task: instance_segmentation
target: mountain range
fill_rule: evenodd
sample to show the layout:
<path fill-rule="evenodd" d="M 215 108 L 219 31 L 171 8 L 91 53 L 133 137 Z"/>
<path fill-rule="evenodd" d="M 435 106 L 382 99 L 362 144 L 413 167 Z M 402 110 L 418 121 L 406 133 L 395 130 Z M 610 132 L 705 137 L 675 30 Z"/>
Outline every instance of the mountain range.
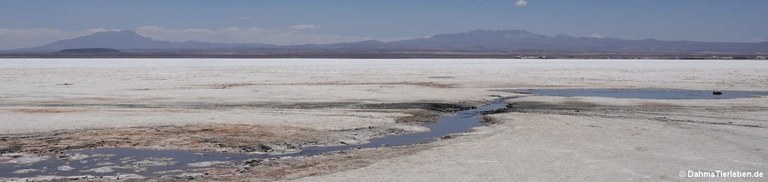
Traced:
<path fill-rule="evenodd" d="M 533 33 L 523 30 L 474 30 L 474 31 L 452 34 L 442 34 L 424 38 L 386 42 L 372 40 L 367 41 L 331 44 L 315 44 L 282 46 L 258 43 L 238 44 L 201 42 L 196 41 L 176 42 L 154 40 L 140 35 L 132 31 L 122 31 L 102 32 L 72 39 L 58 41 L 41 46 L 5 51 L 6 52 L 56 52 L 67 49 L 105 48 L 136 52 L 149 51 L 153 52 L 174 51 L 255 51 L 311 51 L 322 52 L 357 51 L 380 52 L 424 51 L 431 52 L 439 51 L 446 52 L 524 52 L 528 51 L 612 53 L 656 53 L 660 54 L 671 53 L 722 53 L 745 54 L 768 54 L 768 42 L 746 43 L 701 42 L 693 41 L 665 41 L 652 39 L 638 40 L 631 40 L 615 38 L 605 38 L 575 37 L 566 35 L 548 36 Z"/>
<path fill-rule="evenodd" d="M 237 44 L 215 43 L 192 41 L 181 42 L 159 41 L 142 36 L 132 31 L 110 31 L 108 32 L 101 32 L 76 38 L 58 41 L 48 44 L 36 47 L 18 49 L 10 51 L 19 52 L 54 52 L 66 49 L 102 48 L 107 48 L 121 50 L 198 50 L 221 49 L 256 49 L 270 47 L 275 47 L 272 45 L 255 43 L 251 44 Z"/>

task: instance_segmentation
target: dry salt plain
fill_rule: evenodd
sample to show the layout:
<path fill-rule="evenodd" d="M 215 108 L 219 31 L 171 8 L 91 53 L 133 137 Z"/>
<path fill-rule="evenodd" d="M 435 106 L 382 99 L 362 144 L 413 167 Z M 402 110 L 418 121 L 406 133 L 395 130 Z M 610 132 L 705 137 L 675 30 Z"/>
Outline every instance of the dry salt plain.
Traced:
<path fill-rule="evenodd" d="M 1 59 L 0 64 L 0 167 L 0 181 L 67 179 L 73 180 L 178 179 L 205 180 L 394 181 L 653 181 L 732 180 L 763 181 L 767 178 L 688 178 L 679 176 L 680 171 L 768 171 L 768 97 L 755 96 L 731 99 L 649 99 L 594 97 L 562 97 L 497 91 L 501 89 L 543 89 L 604 88 L 629 89 L 687 89 L 705 91 L 768 91 L 768 61 L 576 60 L 532 60 L 452 59 L 448 60 L 253 59 Z M 354 149 L 309 156 L 206 161 L 206 156 L 292 153 L 311 146 L 341 146 L 365 143 L 372 138 L 429 131 L 427 125 L 466 107 L 478 106 L 500 98 L 508 104 L 507 109 L 482 116 L 487 122 L 467 132 L 453 134 L 416 145 Z M 181 169 L 165 169 L 178 164 L 181 158 L 139 157 L 119 158 L 112 154 L 87 153 L 94 149 L 112 149 L 120 151 L 186 151 L 199 160 Z"/>

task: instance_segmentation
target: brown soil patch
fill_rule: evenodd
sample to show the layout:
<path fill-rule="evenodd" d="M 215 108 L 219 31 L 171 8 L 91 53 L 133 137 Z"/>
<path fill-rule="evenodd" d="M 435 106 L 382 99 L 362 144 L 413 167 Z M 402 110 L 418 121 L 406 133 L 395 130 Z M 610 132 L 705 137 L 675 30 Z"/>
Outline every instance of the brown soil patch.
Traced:
<path fill-rule="evenodd" d="M 409 114 L 409 116 L 397 118 L 396 121 L 397 123 L 401 123 L 416 124 L 421 125 L 435 122 L 441 117 L 443 113 L 435 111 L 430 110 L 416 109 L 413 109 L 405 111 L 406 114 Z"/>
<path fill-rule="evenodd" d="M 296 127 L 280 126 L 232 125 L 191 125 L 185 126 L 140 127 L 113 129 L 102 129 L 75 131 L 61 131 L 50 134 L 6 136 L 0 136 L 0 153 L 22 152 L 29 153 L 38 153 L 59 152 L 72 149 L 114 147 L 146 148 L 212 151 L 247 152 L 278 152 L 298 148 L 304 145 L 326 144 L 334 141 L 338 141 L 337 136 L 317 130 Z"/>

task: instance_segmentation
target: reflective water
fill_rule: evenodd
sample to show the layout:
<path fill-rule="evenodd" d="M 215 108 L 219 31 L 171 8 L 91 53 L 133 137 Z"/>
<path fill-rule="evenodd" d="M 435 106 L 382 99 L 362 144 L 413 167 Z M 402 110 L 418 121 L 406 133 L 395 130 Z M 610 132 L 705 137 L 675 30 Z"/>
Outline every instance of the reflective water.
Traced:
<path fill-rule="evenodd" d="M 301 152 L 288 154 L 275 155 L 208 152 L 199 152 L 175 150 L 154 150 L 119 148 L 107 149 L 91 149 L 71 151 L 67 153 L 67 157 L 53 156 L 49 159 L 34 163 L 26 164 L 0 164 L 0 177 L 32 177 L 42 175 L 73 176 L 82 175 L 105 176 L 113 176 L 123 174 L 138 174 L 146 177 L 170 175 L 192 172 L 196 169 L 232 165 L 241 165 L 245 161 L 251 159 L 314 155 L 358 148 L 373 148 L 385 146 L 402 146 L 429 142 L 441 137 L 455 133 L 468 132 L 471 128 L 483 125 L 481 115 L 485 112 L 494 111 L 507 108 L 507 104 L 500 99 L 489 104 L 472 109 L 460 111 L 450 116 L 444 117 L 433 123 L 426 125 L 431 131 L 400 135 L 380 137 L 371 139 L 369 143 L 354 145 L 330 146 L 315 146 L 303 148 Z"/>

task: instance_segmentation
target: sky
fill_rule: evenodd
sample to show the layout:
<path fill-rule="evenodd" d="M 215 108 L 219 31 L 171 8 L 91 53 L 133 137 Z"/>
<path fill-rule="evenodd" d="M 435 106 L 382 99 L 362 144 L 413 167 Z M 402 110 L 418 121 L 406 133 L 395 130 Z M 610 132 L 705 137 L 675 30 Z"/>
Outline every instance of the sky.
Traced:
<path fill-rule="evenodd" d="M 117 30 L 133 30 L 140 34 L 157 40 L 180 41 L 191 40 L 213 42 L 248 43 L 255 42 L 286 45 L 293 44 L 346 42 L 374 39 L 388 41 L 424 37 L 445 33 L 455 33 L 481 29 L 499 30 L 510 29 L 521 29 L 540 34 L 549 35 L 566 34 L 574 36 L 595 37 L 612 37 L 630 39 L 686 40 L 720 42 L 751 42 L 768 41 L 768 1 L 764 0 L 0 0 L 0 49 L 8 49 L 35 46 L 58 40 L 72 38 L 97 32 Z"/>

